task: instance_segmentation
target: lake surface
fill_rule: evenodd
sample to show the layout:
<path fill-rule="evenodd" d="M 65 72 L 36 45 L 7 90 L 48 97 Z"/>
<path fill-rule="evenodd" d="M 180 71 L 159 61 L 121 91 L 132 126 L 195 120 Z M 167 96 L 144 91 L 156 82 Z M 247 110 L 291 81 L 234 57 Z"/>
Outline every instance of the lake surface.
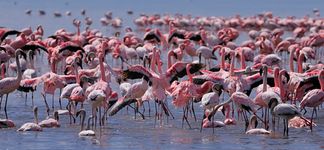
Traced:
<path fill-rule="evenodd" d="M 79 123 L 70 125 L 68 116 L 60 116 L 61 128 L 46 129 L 42 132 L 28 132 L 24 133 L 16 132 L 16 129 L 24 123 L 33 121 L 32 108 L 29 94 L 27 104 L 25 104 L 25 95 L 17 91 L 9 95 L 8 106 L 8 112 L 9 118 L 13 120 L 17 127 L 12 129 L 0 129 L 0 149 L 77 149 L 307 149 L 324 149 L 324 116 L 323 109 L 319 110 L 318 117 L 315 121 L 317 125 L 312 133 L 308 128 L 298 129 L 289 128 L 289 138 L 282 138 L 283 127 L 281 127 L 274 136 L 256 135 L 245 135 L 243 122 L 241 120 L 238 125 L 215 129 L 214 134 L 212 129 L 205 129 L 200 134 L 200 121 L 195 122 L 193 118 L 189 117 L 191 123 L 192 129 L 185 125 L 181 128 L 182 114 L 182 109 L 176 109 L 169 103 L 171 110 L 175 116 L 175 119 L 163 120 L 164 123 L 155 125 L 154 117 L 149 117 L 146 110 L 146 120 L 134 119 L 133 111 L 130 108 L 129 111 L 123 110 L 115 116 L 108 118 L 108 124 L 103 127 L 97 127 L 96 131 L 97 136 L 93 138 L 80 138 L 78 135 L 80 128 Z M 284 1 L 278 0 L 268 1 L 252 0 L 247 2 L 239 1 L 201 0 L 203 1 L 185 0 L 174 1 L 170 0 L 153 0 L 149 1 L 139 0 L 131 0 L 111 1 L 95 0 L 82 2 L 69 0 L 61 1 L 38 0 L 14 1 L 5 0 L 0 2 L 1 9 L 0 12 L 0 26 L 16 29 L 21 29 L 29 26 L 35 29 L 37 25 L 43 25 L 46 36 L 54 33 L 56 29 L 65 28 L 70 31 L 75 31 L 72 21 L 74 18 L 83 19 L 80 13 L 82 9 L 86 9 L 86 14 L 92 18 L 93 22 L 92 28 L 96 28 L 100 30 L 108 36 L 117 31 L 110 27 L 101 27 L 99 20 L 107 11 L 112 11 L 114 17 L 122 17 L 124 26 L 133 26 L 132 21 L 142 13 L 152 14 L 157 13 L 163 14 L 168 13 L 173 14 L 177 13 L 190 14 L 194 16 L 233 16 L 237 14 L 244 16 L 249 16 L 266 11 L 272 11 L 274 15 L 285 17 L 294 15 L 300 17 L 307 15 L 312 15 L 313 8 L 324 11 L 324 1 L 320 0 L 305 1 L 301 0 L 290 0 Z M 39 116 L 40 120 L 45 119 L 45 107 L 40 92 L 43 86 L 39 86 L 37 92 L 35 92 L 35 103 L 39 108 Z M 47 61 L 37 56 L 37 67 L 41 73 L 48 71 Z M 202 115 L 202 110 L 198 104 L 195 105 L 199 121 Z M 53 13 L 55 11 L 61 12 L 63 16 L 59 18 L 54 18 Z M 41 16 L 37 15 L 40 9 L 45 10 L 47 15 Z M 59 95 L 58 90 L 55 95 L 55 107 L 58 108 L 58 103 L 57 99 Z M 126 10 L 134 10 L 134 15 L 127 15 Z M 32 13 L 30 16 L 25 14 L 26 9 L 31 9 Z M 112 89 L 117 90 L 118 88 L 117 83 L 112 83 Z M 0 118 L 5 118 L 3 107 L 0 113 Z M 151 102 L 151 116 L 154 115 L 154 106 Z M 223 120 L 223 116 L 218 114 L 215 120 Z M 71 11 L 73 16 L 66 16 L 65 11 Z M 51 97 L 49 94 L 47 97 L 49 103 L 51 103 Z M 309 111 L 306 116 L 310 115 L 312 111 Z M 46 64 L 43 67 L 38 64 Z M 65 105 L 67 100 L 63 100 Z M 89 106 L 86 104 L 87 111 Z"/>

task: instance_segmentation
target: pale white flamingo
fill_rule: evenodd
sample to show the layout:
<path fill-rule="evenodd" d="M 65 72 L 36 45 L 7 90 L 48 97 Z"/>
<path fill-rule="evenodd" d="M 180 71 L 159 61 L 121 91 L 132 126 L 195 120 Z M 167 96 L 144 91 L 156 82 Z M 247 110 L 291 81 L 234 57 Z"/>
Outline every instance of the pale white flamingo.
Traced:
<path fill-rule="evenodd" d="M 298 116 L 306 120 L 298 110 L 296 106 L 290 104 L 283 103 L 276 105 L 272 110 L 272 114 L 275 116 L 283 119 L 284 127 L 284 135 L 288 136 L 288 131 L 289 131 L 288 127 L 288 123 L 290 119 L 295 118 L 293 117 Z"/>
<path fill-rule="evenodd" d="M 256 128 L 258 123 L 257 121 L 257 117 L 254 115 L 253 115 L 250 117 L 249 126 L 250 129 L 244 133 L 249 134 L 270 134 L 271 132 L 263 128 Z"/>
<path fill-rule="evenodd" d="M 17 131 L 42 131 L 42 127 L 39 125 L 38 124 L 38 108 L 36 106 L 33 108 L 34 116 L 34 121 L 33 123 L 31 122 L 26 123 L 21 126 Z"/>
<path fill-rule="evenodd" d="M 92 130 L 90 130 L 90 121 L 92 120 L 93 116 L 90 116 L 88 119 L 87 126 L 85 130 L 83 129 L 84 127 L 84 123 L 86 116 L 86 111 L 83 109 L 82 109 L 78 111 L 76 115 L 77 115 L 77 118 L 80 114 L 81 118 L 81 130 L 78 135 L 82 137 L 83 136 L 95 136 L 95 132 Z"/>
<path fill-rule="evenodd" d="M 43 128 L 47 128 L 60 127 L 60 123 L 58 122 L 59 120 L 59 115 L 58 111 L 54 111 L 53 116 L 55 117 L 53 118 L 48 118 L 38 123 L 38 125 L 42 127 Z"/>

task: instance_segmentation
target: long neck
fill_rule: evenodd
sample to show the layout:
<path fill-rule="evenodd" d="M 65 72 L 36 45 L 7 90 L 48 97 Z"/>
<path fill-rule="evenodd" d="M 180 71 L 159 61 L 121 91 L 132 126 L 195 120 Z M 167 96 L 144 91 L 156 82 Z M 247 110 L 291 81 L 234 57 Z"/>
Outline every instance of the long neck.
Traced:
<path fill-rule="evenodd" d="M 207 41 L 207 35 L 206 31 L 202 30 L 201 33 L 201 37 L 203 41 Z"/>
<path fill-rule="evenodd" d="M 100 56 L 99 61 L 100 69 L 101 73 L 101 77 L 102 81 L 105 81 L 106 83 L 106 78 L 104 64 L 103 62 L 104 56 L 101 58 Z"/>
<path fill-rule="evenodd" d="M 230 75 L 233 76 L 234 74 L 234 70 L 235 64 L 234 66 L 235 62 L 235 55 L 231 55 L 231 59 L 230 70 Z"/>
<path fill-rule="evenodd" d="M 263 71 L 263 92 L 267 91 L 267 68 L 265 67 Z"/>
<path fill-rule="evenodd" d="M 79 84 L 80 84 L 80 80 L 78 72 L 78 66 L 76 65 L 74 65 L 74 69 L 76 78 L 76 82 Z"/>
<path fill-rule="evenodd" d="M 190 67 L 192 66 L 188 65 L 186 67 L 186 72 L 188 76 L 188 80 L 192 83 L 193 79 L 192 74 L 190 72 Z"/>
<path fill-rule="evenodd" d="M 50 66 L 51 64 L 51 71 L 54 73 L 56 73 L 56 64 L 54 63 L 56 63 L 54 59 L 50 58 L 53 60 L 49 62 L 51 62 Z"/>
<path fill-rule="evenodd" d="M 151 69 L 154 73 L 155 72 L 156 58 L 155 54 L 156 56 L 156 52 L 154 48 L 153 51 L 151 63 Z"/>
<path fill-rule="evenodd" d="M 162 64 L 160 62 L 160 54 L 158 53 L 156 53 L 156 59 L 158 70 L 159 73 L 162 74 L 162 65 L 161 67 Z"/>
<path fill-rule="evenodd" d="M 322 92 L 323 90 L 324 92 L 324 72 L 323 74 L 324 71 L 322 71 L 319 76 L 319 80 Z"/>
<path fill-rule="evenodd" d="M 20 65 L 19 56 L 20 55 L 16 54 L 16 58 L 17 70 L 18 71 L 17 75 L 17 79 L 20 81 L 22 78 L 21 66 Z"/>
<path fill-rule="evenodd" d="M 169 37 L 171 35 L 173 28 L 173 23 L 169 23 Z"/>
<path fill-rule="evenodd" d="M 245 69 L 246 67 L 245 58 L 244 54 L 244 50 L 242 50 L 241 53 L 240 57 L 241 61 L 240 59 L 241 63 L 241 69 Z"/>
<path fill-rule="evenodd" d="M 77 35 L 80 36 L 80 26 L 78 24 L 77 29 Z"/>
<path fill-rule="evenodd" d="M 31 56 L 30 59 L 30 65 L 31 69 L 35 69 L 34 65 L 34 61 L 33 57 L 35 56 Z"/>
<path fill-rule="evenodd" d="M 5 67 L 6 67 L 4 63 L 2 64 L 1 65 L 1 77 L 2 79 L 5 78 Z"/>
<path fill-rule="evenodd" d="M 226 109 L 225 118 L 228 119 L 232 116 L 230 116 L 231 109 L 230 105 L 224 105 L 225 111 Z"/>
<path fill-rule="evenodd" d="M 304 60 L 304 56 L 305 57 L 303 53 L 300 53 L 300 54 L 297 61 L 298 69 L 298 73 L 303 73 L 303 70 L 302 65 Z"/>
<path fill-rule="evenodd" d="M 91 129 L 90 128 L 90 122 L 92 118 L 93 117 L 89 117 L 88 119 L 86 131 L 87 130 Z"/>
<path fill-rule="evenodd" d="M 275 87 L 279 87 L 279 81 L 280 83 L 279 74 L 279 68 L 275 68 L 274 73 L 274 81 Z"/>
<path fill-rule="evenodd" d="M 170 51 L 168 53 L 168 59 L 167 57 L 168 61 L 167 59 L 168 63 L 168 65 L 167 63 L 168 67 L 169 69 L 172 65 L 172 61 L 171 63 L 172 59 L 171 61 L 172 53 L 174 52 Z"/>
<path fill-rule="evenodd" d="M 223 48 L 221 51 L 221 69 L 225 70 L 225 51 Z"/>
<path fill-rule="evenodd" d="M 208 81 L 206 82 L 200 86 L 199 93 L 207 93 L 209 90 L 210 92 L 210 90 L 212 87 L 213 83 Z"/>
<path fill-rule="evenodd" d="M 285 102 L 286 98 L 285 100 L 285 91 L 283 83 L 280 79 L 281 79 L 285 72 L 284 71 L 280 71 L 279 76 L 279 82 L 280 96 L 283 102 Z"/>
<path fill-rule="evenodd" d="M 293 61 L 295 50 L 294 48 L 292 51 L 291 49 L 289 63 L 291 73 L 292 72 L 294 72 L 294 62 Z"/>

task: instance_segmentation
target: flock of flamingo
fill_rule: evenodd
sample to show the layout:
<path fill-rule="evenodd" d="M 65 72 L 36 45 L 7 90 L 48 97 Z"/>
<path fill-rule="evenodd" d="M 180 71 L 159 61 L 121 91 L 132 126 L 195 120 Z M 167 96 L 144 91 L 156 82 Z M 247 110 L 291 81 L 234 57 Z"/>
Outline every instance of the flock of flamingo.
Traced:
<path fill-rule="evenodd" d="M 14 121 L 10 120 L 7 111 L 7 102 L 17 99 L 8 99 L 8 95 L 17 90 L 23 92 L 32 94 L 31 98 L 32 102 L 35 121 L 23 125 L 16 131 L 41 131 L 45 128 L 52 127 L 60 127 L 59 115 L 67 114 L 70 118 L 70 123 L 76 123 L 76 117 L 81 117 L 81 129 L 80 136 L 94 136 L 93 126 L 104 126 L 108 118 L 112 117 L 124 108 L 134 109 L 135 117 L 139 116 L 144 119 L 151 111 L 151 102 L 155 110 L 155 122 L 174 117 L 170 107 L 181 108 L 183 112 L 182 119 L 182 127 L 186 124 L 191 128 L 190 120 L 197 119 L 194 105 L 200 105 L 204 112 L 201 123 L 201 128 L 214 128 L 244 123 L 246 134 L 269 134 L 274 131 L 283 119 L 284 136 L 288 136 L 289 128 L 309 127 L 311 131 L 316 124 L 313 119 L 317 116 L 317 111 L 324 100 L 324 20 L 319 18 L 319 10 L 314 10 L 315 17 L 306 16 L 302 18 L 273 16 L 271 12 L 262 13 L 255 16 L 245 17 L 237 16 L 228 18 L 220 17 L 195 17 L 178 14 L 174 15 L 142 15 L 134 20 L 137 30 L 127 27 L 124 32 L 118 32 L 112 36 L 106 36 L 98 30 L 91 28 L 92 20 L 82 11 L 86 28 L 82 32 L 81 27 L 83 21 L 74 19 L 72 23 L 76 27 L 76 31 L 70 32 L 63 28 L 57 30 L 52 36 L 44 37 L 44 30 L 42 26 L 38 26 L 35 31 L 30 28 L 18 30 L 0 27 L 0 53 L 1 71 L 0 90 L 1 102 L 6 118 L 0 120 L 0 128 L 11 128 L 15 127 Z M 38 122 L 38 107 L 34 105 L 34 93 L 38 85 L 42 85 L 41 93 L 47 113 L 48 119 Z M 121 28 L 121 20 L 112 19 L 112 13 L 106 13 L 104 18 L 100 19 L 102 25 L 110 25 Z M 225 117 L 225 121 L 214 121 L 216 112 L 222 112 Z M 46 64 L 35 64 L 35 59 L 47 58 Z M 49 66 L 50 72 L 41 73 L 37 68 Z M 52 107 L 48 105 L 47 94 L 52 95 Z M 239 45 L 237 40 L 241 34 L 246 40 Z M 111 87 L 112 83 L 120 87 L 119 91 L 113 91 Z M 68 103 L 63 110 L 61 101 L 66 99 Z M 54 98 L 54 93 L 58 89 L 61 97 Z M 308 114 L 305 108 L 312 108 L 312 113 Z M 57 98 L 59 102 L 59 106 L 54 107 Z M 84 123 L 87 118 L 87 127 L 84 129 Z M 257 128 L 257 121 L 263 123 Z M 224 100 L 224 95 L 228 95 L 228 99 Z M 305 114 L 312 117 L 306 119 Z"/>

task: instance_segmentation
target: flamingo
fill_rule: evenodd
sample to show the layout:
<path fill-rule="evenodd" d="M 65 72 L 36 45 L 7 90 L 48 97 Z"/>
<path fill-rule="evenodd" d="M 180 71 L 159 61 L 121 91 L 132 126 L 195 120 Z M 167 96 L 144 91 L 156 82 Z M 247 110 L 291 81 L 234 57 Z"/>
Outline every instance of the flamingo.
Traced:
<path fill-rule="evenodd" d="M 85 130 L 83 130 L 84 126 L 84 123 L 86 115 L 86 111 L 83 109 L 82 109 L 78 111 L 76 115 L 77 115 L 77 118 L 80 114 L 81 118 L 81 132 L 80 130 L 79 135 L 80 137 L 85 136 L 95 136 L 95 132 L 92 130 L 90 130 L 90 120 L 91 120 L 93 116 L 90 116 L 88 119 L 88 121 L 87 126 Z"/>
<path fill-rule="evenodd" d="M 313 107 L 313 110 L 311 118 L 311 124 L 310 128 L 312 132 L 313 115 L 316 110 L 316 106 L 317 107 L 324 102 L 324 70 L 322 70 L 319 72 L 318 79 L 320 83 L 321 89 L 314 89 L 308 92 L 303 98 L 300 104 L 300 109 L 304 109 L 306 107 Z"/>
<path fill-rule="evenodd" d="M 201 57 L 204 57 L 206 62 L 207 59 L 209 63 L 210 65 L 210 59 L 217 60 L 217 56 L 216 58 L 214 51 L 215 53 L 216 49 L 210 49 L 209 47 L 205 46 L 200 46 L 196 51 L 198 55 L 199 59 L 199 63 L 201 63 Z"/>
<path fill-rule="evenodd" d="M 0 94 L 1 96 L 5 94 L 6 94 L 5 106 L 4 109 L 6 117 L 6 119 L 8 119 L 7 110 L 7 102 L 9 94 L 14 91 L 19 87 L 20 82 L 22 78 L 22 73 L 20 65 L 19 56 L 24 52 L 21 50 L 17 50 L 15 53 L 16 60 L 17 64 L 17 77 L 10 77 L 4 78 L 0 80 Z"/>
<path fill-rule="evenodd" d="M 210 112 L 208 116 L 208 120 L 210 120 L 212 116 L 214 116 L 217 111 L 220 107 L 228 104 L 233 101 L 236 106 L 241 110 L 243 110 L 243 115 L 245 122 L 245 130 L 247 130 L 248 124 L 248 120 L 246 112 L 250 112 L 251 111 L 254 115 L 258 116 L 256 114 L 257 109 L 256 106 L 252 100 L 245 94 L 241 92 L 235 92 L 231 95 L 230 99 L 214 107 L 211 112 Z M 260 119 L 260 120 L 264 121 L 261 119 Z"/>
<path fill-rule="evenodd" d="M 34 123 L 31 123 L 31 122 L 23 124 L 17 131 L 42 131 L 42 127 L 39 125 L 38 124 L 38 109 L 36 106 L 33 108 L 34 116 Z"/>
<path fill-rule="evenodd" d="M 253 115 L 250 117 L 249 126 L 250 129 L 244 133 L 249 134 L 270 134 L 271 132 L 265 129 L 261 128 L 256 128 L 258 123 L 257 121 L 257 117 L 254 115 Z"/>
<path fill-rule="evenodd" d="M 171 94 L 171 96 L 173 96 L 174 97 L 172 103 L 177 107 L 184 107 L 184 111 L 183 120 L 187 120 L 186 121 L 190 128 L 191 128 L 186 116 L 185 115 L 185 110 L 188 108 L 189 102 L 192 98 L 200 98 L 204 93 L 208 92 L 211 88 L 213 83 L 209 81 L 210 82 L 206 82 L 200 86 L 195 85 L 193 82 L 192 75 L 190 72 L 191 64 L 187 64 L 186 68 L 186 72 L 188 76 L 188 80 L 186 81 L 180 82 L 176 89 L 173 90 Z M 186 105 L 186 109 L 185 107 Z"/>
<path fill-rule="evenodd" d="M 144 77 L 141 82 L 139 82 L 132 84 L 130 88 L 127 91 L 124 96 L 117 101 L 112 107 L 109 112 L 109 115 L 113 115 L 117 113 L 122 107 L 125 107 L 122 105 L 129 104 L 134 100 L 134 99 L 138 101 L 139 104 L 142 103 L 140 99 L 144 95 L 148 88 L 148 85 L 149 79 Z"/>
<path fill-rule="evenodd" d="M 267 66 L 263 66 L 263 88 L 262 92 L 260 92 L 255 96 L 254 100 L 255 104 L 260 106 L 264 108 L 266 113 L 264 116 L 265 126 L 266 130 L 268 128 L 267 121 L 267 117 L 269 120 L 269 113 L 268 111 L 271 106 L 271 102 L 272 104 L 274 99 L 276 101 L 279 103 L 281 103 L 281 99 L 279 95 L 273 91 L 269 89 L 267 89 L 267 78 L 268 68 Z"/>
<path fill-rule="evenodd" d="M 106 95 L 104 92 L 105 91 L 99 90 L 95 90 L 91 91 L 87 97 L 87 100 L 90 101 L 91 106 L 92 110 L 92 117 L 93 115 L 96 119 L 96 111 L 98 107 L 107 106 L 105 107 L 110 107 L 108 106 L 107 105 L 107 101 L 105 101 L 107 96 Z M 101 119 L 99 123 L 100 123 L 101 126 L 101 123 L 104 123 L 104 119 L 103 119 L 99 116 L 99 119 Z M 101 114 L 101 109 L 99 108 L 99 114 L 100 116 Z"/>
<path fill-rule="evenodd" d="M 53 112 L 54 120 L 53 118 L 49 118 L 38 123 L 38 125 L 42 127 L 43 128 L 49 128 L 56 127 L 60 127 L 60 125 L 58 121 L 59 121 L 59 115 L 58 111 L 54 111 L 54 114 Z"/>
<path fill-rule="evenodd" d="M 225 123 L 221 121 L 209 121 L 208 118 L 204 118 L 206 119 L 203 119 L 202 126 L 204 128 L 218 128 L 226 126 L 225 125 Z"/>
<path fill-rule="evenodd" d="M 298 116 L 307 121 L 307 119 L 302 116 L 302 115 L 294 105 L 283 103 L 281 103 L 272 108 L 272 113 L 273 115 L 279 117 L 283 119 L 284 127 L 284 135 L 288 136 L 288 121 L 296 116 Z"/>
<path fill-rule="evenodd" d="M 8 119 L 0 119 L 0 129 L 5 128 L 11 128 L 15 127 L 15 125 L 13 121 Z"/>

